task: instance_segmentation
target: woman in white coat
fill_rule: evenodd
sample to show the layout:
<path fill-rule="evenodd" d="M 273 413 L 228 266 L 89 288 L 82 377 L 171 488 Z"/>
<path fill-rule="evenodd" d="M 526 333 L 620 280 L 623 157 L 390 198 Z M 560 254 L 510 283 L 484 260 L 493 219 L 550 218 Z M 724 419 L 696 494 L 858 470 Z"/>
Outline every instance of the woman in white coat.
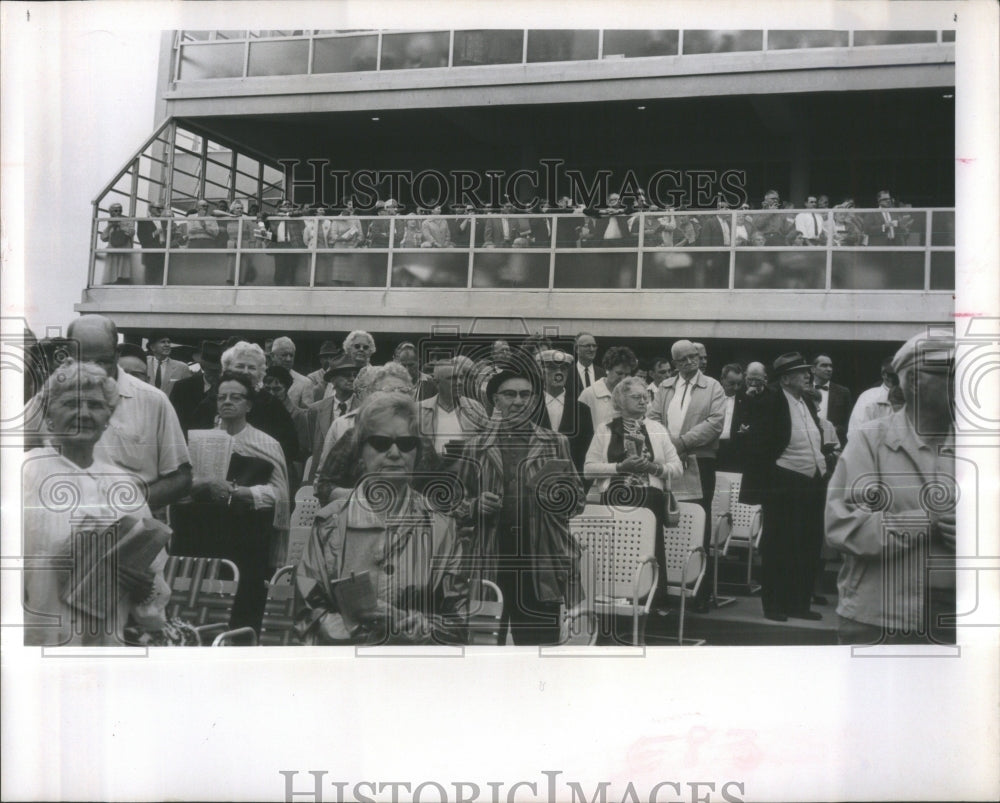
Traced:
<path fill-rule="evenodd" d="M 665 559 L 662 534 L 666 501 L 664 490 L 670 488 L 670 480 L 684 474 L 684 467 L 665 427 L 657 422 L 645 419 L 649 398 L 647 386 L 639 377 L 628 377 L 617 384 L 612 393 L 612 402 L 617 414 L 610 422 L 598 425 L 585 459 L 584 476 L 595 481 L 594 489 L 601 493 L 603 504 L 615 507 L 645 507 L 655 513 L 657 525 L 655 552 L 660 574 L 660 588 L 665 588 Z"/>

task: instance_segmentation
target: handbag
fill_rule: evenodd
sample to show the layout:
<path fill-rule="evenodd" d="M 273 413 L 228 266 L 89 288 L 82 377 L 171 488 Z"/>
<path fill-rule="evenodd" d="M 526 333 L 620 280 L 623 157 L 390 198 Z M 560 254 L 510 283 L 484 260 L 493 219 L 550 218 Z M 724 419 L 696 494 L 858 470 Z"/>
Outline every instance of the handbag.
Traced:
<path fill-rule="evenodd" d="M 665 488 L 663 492 L 664 500 L 664 512 L 663 516 L 664 526 L 670 528 L 679 526 L 680 513 L 678 504 L 671 490 Z"/>

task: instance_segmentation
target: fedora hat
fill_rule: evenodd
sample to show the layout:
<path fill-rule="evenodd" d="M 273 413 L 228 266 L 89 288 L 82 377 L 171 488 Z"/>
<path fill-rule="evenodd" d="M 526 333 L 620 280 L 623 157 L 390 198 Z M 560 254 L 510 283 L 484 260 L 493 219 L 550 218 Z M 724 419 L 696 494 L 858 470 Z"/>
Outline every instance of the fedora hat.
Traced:
<path fill-rule="evenodd" d="M 330 381 L 335 375 L 349 373 L 357 373 L 358 369 L 357 365 L 351 357 L 345 354 L 341 354 L 324 373 L 324 381 Z"/>
<path fill-rule="evenodd" d="M 343 349 L 335 341 L 327 340 L 322 343 L 318 352 L 319 356 L 336 356 L 343 353 Z"/>
<path fill-rule="evenodd" d="M 777 378 L 785 374 L 802 369 L 810 369 L 810 366 L 799 352 L 790 352 L 781 355 L 773 362 L 773 376 Z"/>
<path fill-rule="evenodd" d="M 212 369 L 221 370 L 221 358 L 223 351 L 223 344 L 213 341 L 206 340 L 201 342 L 197 361 L 203 369 Z"/>

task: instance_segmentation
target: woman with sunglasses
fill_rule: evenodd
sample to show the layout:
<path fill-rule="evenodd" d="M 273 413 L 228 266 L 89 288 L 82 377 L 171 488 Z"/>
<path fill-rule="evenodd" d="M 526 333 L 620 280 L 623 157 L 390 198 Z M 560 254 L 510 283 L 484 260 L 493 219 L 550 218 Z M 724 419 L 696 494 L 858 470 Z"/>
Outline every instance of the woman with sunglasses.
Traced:
<path fill-rule="evenodd" d="M 221 374 L 216 397 L 218 427 L 232 436 L 232 452 L 225 479 L 194 478 L 191 491 L 192 503 L 172 506 L 171 514 L 175 535 L 171 551 L 175 554 L 233 559 L 240 571 L 240 580 L 229 623 L 229 628 L 252 627 L 259 633 L 266 599 L 266 580 L 276 558 L 283 555 L 289 523 L 288 483 L 286 466 L 281 446 L 271 437 L 246 422 L 255 400 L 254 380 L 248 374 L 227 370 Z"/>
<path fill-rule="evenodd" d="M 365 400 L 357 415 L 357 424 L 344 438 L 351 438 L 351 459 L 342 461 L 334 481 L 338 486 L 354 488 L 347 498 L 337 499 L 320 510 L 295 577 L 295 628 L 305 645 L 463 643 L 466 638 L 465 624 L 468 612 L 468 586 L 454 520 L 436 511 L 413 486 L 415 467 L 419 465 L 425 447 L 419 435 L 417 406 L 408 395 L 396 392 L 375 392 Z"/>

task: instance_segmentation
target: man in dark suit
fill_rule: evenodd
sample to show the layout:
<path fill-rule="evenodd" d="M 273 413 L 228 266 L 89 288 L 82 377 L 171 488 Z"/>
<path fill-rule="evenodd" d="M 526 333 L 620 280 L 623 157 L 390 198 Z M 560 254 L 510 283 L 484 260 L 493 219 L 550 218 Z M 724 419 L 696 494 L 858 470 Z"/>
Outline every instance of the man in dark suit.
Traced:
<path fill-rule="evenodd" d="M 828 421 L 835 427 L 842 448 L 846 442 L 848 424 L 853 405 L 852 397 L 848 388 L 832 382 L 833 366 L 831 358 L 823 354 L 819 354 L 813 359 L 812 368 L 815 389 L 821 393 L 821 399 L 817 411 L 820 418 Z"/>
<path fill-rule="evenodd" d="M 864 214 L 864 225 L 868 238 L 868 246 L 905 246 L 909 233 L 908 229 L 911 220 L 894 209 L 894 201 L 889 190 L 880 190 L 877 197 L 879 211 Z"/>
<path fill-rule="evenodd" d="M 162 249 L 167 248 L 167 220 L 137 220 L 136 229 L 137 237 L 143 249 Z M 162 284 L 165 258 L 164 253 L 143 253 L 142 260 L 145 271 L 144 284 L 157 285 Z M 163 213 L 162 207 L 151 203 L 148 207 L 148 214 L 150 218 L 160 218 Z"/>
<path fill-rule="evenodd" d="M 593 427 L 589 406 L 578 401 L 579 385 L 573 367 L 573 357 L 559 349 L 546 349 L 538 353 L 535 358 L 541 370 L 543 381 L 543 391 L 535 422 L 539 426 L 565 435 L 569 440 L 571 457 L 578 470 L 582 472 L 585 457 L 593 436 Z"/>
<path fill-rule="evenodd" d="M 511 201 L 505 200 L 501 209 L 501 215 L 489 216 L 483 219 L 484 223 L 483 246 L 487 248 L 500 247 L 507 247 L 522 248 L 532 246 L 533 238 L 529 218 L 514 216 L 515 207 Z"/>
<path fill-rule="evenodd" d="M 745 468 L 740 497 L 740 502 L 762 505 L 761 578 L 764 617 L 776 621 L 786 621 L 789 617 L 811 620 L 821 620 L 821 614 L 810 610 L 812 591 L 822 546 L 827 464 L 822 449 L 822 429 L 813 406 L 803 392 L 812 369 L 797 351 L 781 355 L 773 364 L 773 374 L 778 386 L 759 393 L 750 405 L 750 423 L 747 431 Z"/>
<path fill-rule="evenodd" d="M 304 233 L 304 222 L 290 219 L 295 213 L 294 205 L 290 200 L 286 199 L 281 202 L 276 217 L 271 220 L 269 224 L 273 242 L 273 247 L 279 249 L 298 249 L 305 248 Z M 279 253 L 274 255 L 274 263 L 275 267 L 274 280 L 276 285 L 285 286 L 294 284 L 296 271 L 303 255 L 299 254 L 283 254 Z"/>
<path fill-rule="evenodd" d="M 203 400 L 209 397 L 214 399 L 221 372 L 221 357 L 223 350 L 222 344 L 210 341 L 202 341 L 197 358 L 201 371 L 175 383 L 168 397 L 175 410 L 185 437 L 190 429 L 204 429 L 213 427 L 215 415 L 215 404 L 202 405 Z"/>
<path fill-rule="evenodd" d="M 595 362 L 599 347 L 594 336 L 588 332 L 581 332 L 576 336 L 575 343 L 576 371 L 580 382 L 579 386 L 581 390 L 590 386 L 606 375 L 603 367 Z"/>
<path fill-rule="evenodd" d="M 752 397 L 748 397 L 746 392 L 744 370 L 738 363 L 724 365 L 720 377 L 721 383 L 725 397 L 725 417 L 719 443 L 716 466 L 717 471 L 733 473 L 743 473 L 743 464 L 741 450 L 748 419 L 750 402 Z M 758 362 L 750 365 L 760 365 Z"/>

